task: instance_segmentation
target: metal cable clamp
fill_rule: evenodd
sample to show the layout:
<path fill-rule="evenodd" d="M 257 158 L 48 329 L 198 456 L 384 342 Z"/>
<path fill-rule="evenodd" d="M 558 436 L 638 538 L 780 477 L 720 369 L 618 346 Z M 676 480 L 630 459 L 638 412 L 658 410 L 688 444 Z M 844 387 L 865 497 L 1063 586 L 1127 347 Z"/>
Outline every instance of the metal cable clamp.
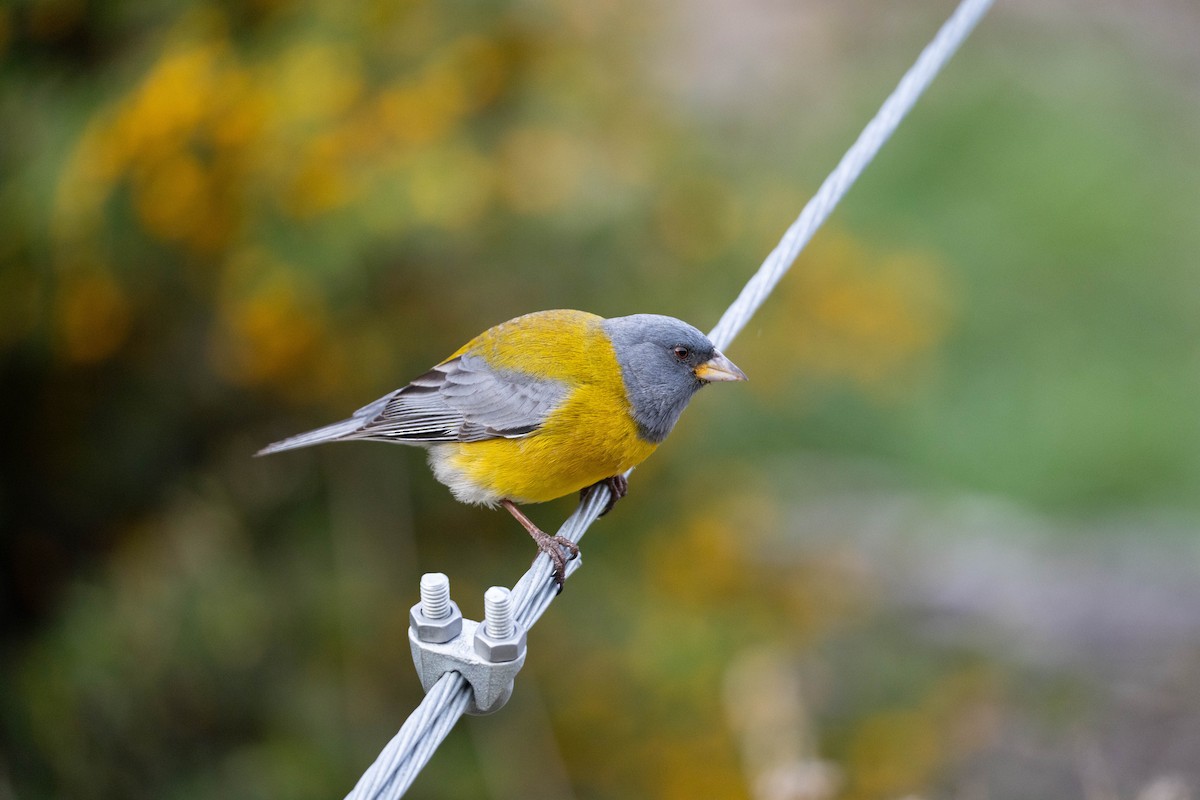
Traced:
<path fill-rule="evenodd" d="M 457 605 L 449 599 L 449 580 L 443 573 L 426 573 L 421 580 L 421 601 L 410 609 L 409 639 L 415 668 L 424 690 L 428 692 L 446 672 L 459 672 L 471 687 L 473 696 L 466 713 L 482 715 L 493 713 L 505 705 L 513 691 L 515 677 L 525 663 L 527 632 L 514 620 L 510 592 L 505 587 L 491 587 L 485 594 L 485 618 L 482 623 L 463 618 Z"/>

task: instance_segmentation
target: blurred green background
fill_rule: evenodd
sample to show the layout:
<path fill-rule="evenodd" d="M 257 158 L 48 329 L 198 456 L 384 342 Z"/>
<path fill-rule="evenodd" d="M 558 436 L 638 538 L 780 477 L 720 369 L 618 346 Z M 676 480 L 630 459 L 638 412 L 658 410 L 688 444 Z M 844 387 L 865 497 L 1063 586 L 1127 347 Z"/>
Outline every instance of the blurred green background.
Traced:
<path fill-rule="evenodd" d="M 338 418 L 422 372 L 486 326 L 534 309 L 574 306 L 608 316 L 653 310 L 709 328 L 945 17 L 952 2 L 481 2 L 17 0 L 0 8 L 0 798 L 328 798 L 345 794 L 421 697 L 405 635 L 421 572 L 446 571 L 465 614 L 479 617 L 485 587 L 515 582 L 534 550 L 508 515 L 458 505 L 429 475 L 421 451 L 358 443 L 252 460 L 262 444 Z M 633 477 L 630 495 L 584 539 L 585 568 L 534 631 L 513 701 L 498 715 L 461 723 L 411 790 L 412 798 L 1128 798 L 1178 800 L 1200 796 L 1200 559 L 1200 8 L 1188 0 L 1059 2 L 1001 2 L 942 75 L 729 353 L 752 382 L 701 394 L 665 447 Z M 529 510 L 548 529 L 573 508 L 568 499 Z"/>

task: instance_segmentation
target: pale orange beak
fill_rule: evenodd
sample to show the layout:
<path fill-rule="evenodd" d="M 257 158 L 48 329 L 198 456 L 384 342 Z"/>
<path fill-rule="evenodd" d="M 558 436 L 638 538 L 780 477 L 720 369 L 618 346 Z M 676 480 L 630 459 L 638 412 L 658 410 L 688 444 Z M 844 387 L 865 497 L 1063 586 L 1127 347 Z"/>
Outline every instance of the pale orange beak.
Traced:
<path fill-rule="evenodd" d="M 735 381 L 748 381 L 747 376 L 723 354 L 717 351 L 712 358 L 696 367 L 694 373 L 698 379 L 708 382 Z"/>

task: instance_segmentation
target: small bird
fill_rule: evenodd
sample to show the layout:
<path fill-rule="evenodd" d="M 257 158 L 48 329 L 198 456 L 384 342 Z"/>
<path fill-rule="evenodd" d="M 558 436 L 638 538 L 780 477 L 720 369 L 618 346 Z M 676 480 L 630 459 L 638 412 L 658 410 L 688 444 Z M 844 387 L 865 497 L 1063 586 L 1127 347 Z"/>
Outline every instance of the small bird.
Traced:
<path fill-rule="evenodd" d="M 668 435 L 696 391 L 710 382 L 747 380 L 746 376 L 697 329 L 673 317 L 645 313 L 608 319 L 577 310 L 549 310 L 523 315 L 488 329 L 413 382 L 361 408 L 348 419 L 271 444 L 256 456 L 333 441 L 374 440 L 425 447 L 434 476 L 461 502 L 506 508 L 554 563 L 554 578 L 562 589 L 567 555 L 578 556 L 578 546 L 567 538 L 543 533 L 517 505 L 544 502 L 605 483 L 612 492 L 605 514 L 627 490 L 624 473 L 647 458 Z"/>

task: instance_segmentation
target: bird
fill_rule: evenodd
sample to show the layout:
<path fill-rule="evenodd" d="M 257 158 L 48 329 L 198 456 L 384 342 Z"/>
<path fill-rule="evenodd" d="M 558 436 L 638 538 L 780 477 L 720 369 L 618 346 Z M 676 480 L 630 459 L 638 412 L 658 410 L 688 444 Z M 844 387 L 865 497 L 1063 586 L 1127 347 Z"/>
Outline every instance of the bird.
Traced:
<path fill-rule="evenodd" d="M 611 492 L 604 514 L 627 492 L 626 472 L 647 458 L 663 442 L 696 392 L 711 382 L 747 381 L 747 376 L 694 327 L 671 316 L 642 313 L 608 319 L 583 311 L 560 309 L 529 313 L 488 328 L 421 376 L 354 412 L 349 418 L 262 447 L 258 456 L 330 442 L 361 440 L 390 442 L 426 448 L 433 475 L 462 503 L 505 508 L 552 560 L 554 578 L 561 592 L 567 559 L 577 557 L 580 548 L 566 537 L 546 534 L 522 512 L 520 505 L 540 503 L 578 492 L 584 497 L 594 486 L 607 485 Z"/>

